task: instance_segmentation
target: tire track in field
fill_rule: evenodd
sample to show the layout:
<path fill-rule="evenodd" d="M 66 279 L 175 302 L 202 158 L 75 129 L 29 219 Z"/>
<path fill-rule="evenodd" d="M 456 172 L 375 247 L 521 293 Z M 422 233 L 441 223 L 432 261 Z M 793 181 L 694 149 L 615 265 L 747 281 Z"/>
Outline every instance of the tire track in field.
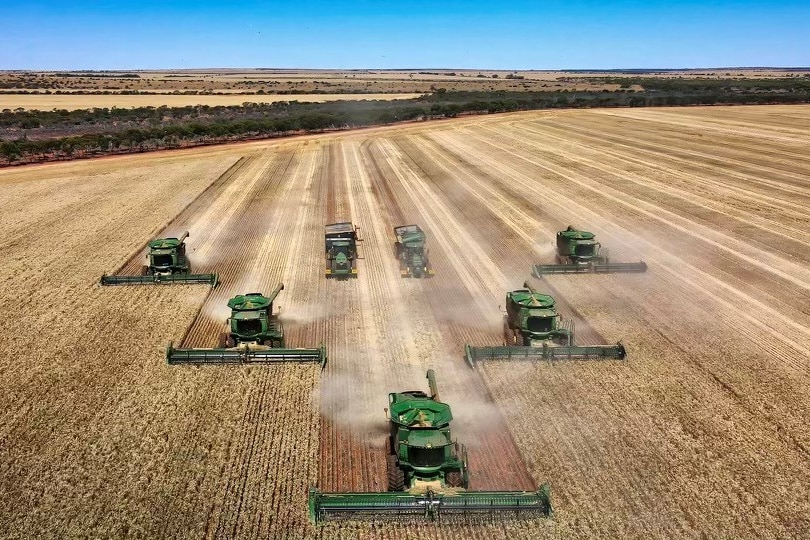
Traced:
<path fill-rule="evenodd" d="M 463 363 L 463 343 L 484 341 L 498 343 L 502 340 L 500 314 L 496 312 L 490 317 L 479 315 L 488 313 L 496 304 L 485 303 L 477 291 L 477 279 L 470 274 L 465 251 L 474 251 L 475 244 L 464 244 L 455 250 L 451 246 L 467 235 L 453 217 L 450 209 L 442 206 L 428 187 L 428 181 L 424 180 L 390 141 L 382 140 L 377 143 L 378 152 L 383 155 L 390 175 L 385 178 L 394 193 L 402 193 L 398 200 L 409 200 L 403 211 L 430 234 L 427 241 L 433 248 L 436 276 L 425 283 L 435 327 L 441 328 L 441 335 L 447 336 L 447 347 L 453 360 L 443 363 L 444 371 L 452 374 L 452 380 L 443 383 L 442 396 L 453 406 L 456 419 L 454 431 L 461 442 L 469 447 L 471 489 L 529 490 L 535 488 L 535 481 L 528 473 L 500 411 L 495 405 L 479 377 Z M 459 285 L 459 281 L 473 284 L 472 288 Z M 483 265 L 470 261 L 479 271 Z M 495 327 L 497 332 L 481 330 Z"/>
<path fill-rule="evenodd" d="M 531 140 L 547 144 L 550 138 L 560 144 L 577 145 L 579 161 L 614 178 L 621 178 L 633 183 L 624 190 L 636 193 L 651 190 L 672 198 L 681 205 L 688 204 L 719 214 L 721 219 L 730 218 L 750 227 L 743 236 L 740 232 L 741 227 L 733 222 L 725 224 L 727 229 L 734 231 L 735 236 L 742 236 L 750 243 L 762 244 L 765 249 L 801 257 L 803 249 L 810 246 L 810 234 L 805 230 L 809 217 L 787 211 L 783 202 L 771 197 L 751 196 L 743 190 L 736 190 L 744 200 L 727 198 L 732 189 L 712 190 L 707 196 L 695 191 L 696 186 L 710 184 L 695 175 L 687 175 L 651 162 L 642 160 L 604 148 L 594 151 L 591 144 L 577 142 L 571 135 L 555 135 L 556 130 L 547 126 L 545 132 L 523 127 L 519 129 L 521 136 L 530 133 Z M 627 162 L 645 167 L 644 175 L 628 170 Z M 753 210 L 761 211 L 767 209 L 778 216 L 768 217 L 756 215 Z M 609 165 L 603 156 L 610 156 L 618 161 L 617 166 Z M 660 200 L 654 195 L 647 196 L 668 207 L 677 207 Z M 684 184 L 683 188 L 677 187 L 672 183 L 673 177 Z M 783 223 L 788 218 L 797 223 L 796 227 Z M 700 210 L 688 212 L 702 220 Z M 661 178 L 652 172 L 663 172 L 667 178 Z M 746 206 L 739 210 L 735 203 L 743 202 Z M 586 158 L 587 153 L 593 155 L 600 160 Z"/>
<path fill-rule="evenodd" d="M 252 282 L 250 263 L 256 260 L 267 228 L 265 224 L 273 218 L 273 208 L 267 204 L 278 199 L 279 193 L 283 193 L 285 186 L 289 187 L 286 177 L 299 165 L 296 153 L 290 152 L 280 156 L 270 169 L 262 172 L 254 184 L 232 208 L 232 213 L 222 217 L 217 226 L 217 233 L 211 235 L 212 241 L 204 247 L 222 263 L 215 267 L 220 276 L 221 284 L 210 293 L 198 316 L 190 327 L 181 343 L 181 347 L 195 347 L 218 346 L 219 334 L 224 330 L 224 321 L 228 314 L 227 301 L 235 295 L 253 291 L 243 291 L 246 284 Z"/>
<path fill-rule="evenodd" d="M 804 356 L 797 356 L 788 349 L 783 348 L 780 343 L 770 340 L 765 341 L 755 336 L 754 343 L 758 346 L 767 354 L 769 359 L 795 368 L 797 373 L 806 373 L 799 360 Z M 724 332 L 740 332 L 746 325 L 734 324 L 728 320 L 728 310 L 713 304 L 704 304 L 702 309 L 706 309 L 709 314 L 705 316 L 694 315 L 702 320 L 725 321 L 720 323 L 723 327 L 728 326 Z M 688 298 L 694 295 L 694 287 L 702 287 L 694 281 L 684 277 L 673 271 L 665 269 L 665 274 L 677 279 L 668 283 L 668 286 L 674 294 L 681 298 Z M 712 376 L 721 373 L 724 380 L 728 381 L 730 373 L 726 372 L 726 367 L 715 365 L 703 365 L 704 369 L 710 371 Z M 591 216 L 594 223 L 600 222 L 593 213 L 582 208 L 578 204 L 574 204 L 573 209 L 581 216 Z M 769 421 L 778 426 L 783 423 L 769 413 Z M 560 208 L 567 208 L 572 205 L 571 201 L 560 201 Z M 755 411 L 759 408 L 753 402 L 748 404 L 750 410 Z M 518 177 L 507 176 L 513 184 L 518 181 Z M 667 279 L 667 276 L 657 275 L 656 279 Z M 790 379 L 783 376 L 782 378 L 787 384 Z M 549 196 L 549 202 L 554 202 L 554 198 Z M 719 335 L 723 334 L 724 330 L 719 328 Z M 751 338 L 746 332 L 746 341 Z M 507 169 L 501 167 L 502 172 Z M 472 153 L 469 155 L 481 155 Z M 653 266 L 653 271 L 657 267 Z"/>
<path fill-rule="evenodd" d="M 742 290 L 764 297 L 792 317 L 800 319 L 810 314 L 801 311 L 804 304 L 797 299 L 795 290 L 790 290 L 780 275 L 776 276 L 764 269 L 773 267 L 762 264 L 758 267 L 742 264 L 737 259 L 748 255 L 738 255 L 739 251 L 727 248 L 725 254 L 719 254 L 714 250 L 696 250 L 693 246 L 690 258 L 709 261 L 727 276 L 729 283 Z M 599 166 L 589 164 L 609 175 L 610 189 L 622 189 L 626 200 L 641 201 L 648 207 L 665 206 L 677 211 L 684 205 L 683 201 L 662 201 L 652 198 L 652 202 L 638 198 L 639 193 L 643 198 L 645 191 L 645 187 L 634 187 L 622 184 L 622 172 L 616 170 L 612 171 Z M 748 235 L 737 241 L 733 245 L 753 246 L 755 250 L 748 250 L 751 257 L 755 257 L 759 260 L 764 260 L 767 252 L 752 245 L 756 243 L 748 239 Z M 724 220 L 709 221 L 704 230 L 713 231 L 727 227 L 735 228 Z M 708 217 L 692 216 L 688 213 L 684 216 L 677 212 L 678 217 L 682 219 L 684 224 L 705 222 Z M 787 265 L 800 266 L 799 261 L 793 263 L 783 256 L 778 259 Z M 785 245 L 777 238 L 771 238 L 770 245 Z M 762 232 L 763 243 L 768 240 L 767 233 Z M 587 159 L 579 157 L 579 162 L 588 163 Z M 810 303 L 810 291 L 805 296 Z M 753 286 L 754 282 L 762 285 Z M 790 257 L 794 259 L 802 257 Z"/>
<path fill-rule="evenodd" d="M 231 184 L 236 182 L 244 171 L 250 167 L 258 158 L 258 153 L 246 156 L 242 156 L 193 200 L 170 222 L 164 228 L 156 237 L 167 237 L 160 235 L 182 234 L 197 215 L 202 212 L 218 198 L 222 196 L 223 191 Z M 148 241 L 116 270 L 112 275 L 140 275 L 141 267 L 148 252 L 147 247 Z M 186 245 L 191 246 L 192 237 L 191 233 Z M 177 230 L 181 232 L 174 233 L 168 232 Z M 196 233 L 193 239 L 197 240 Z"/>
<path fill-rule="evenodd" d="M 721 294 L 716 293 L 692 279 L 688 281 L 707 296 L 727 307 L 729 311 L 748 321 L 794 350 L 793 354 L 787 354 L 786 357 L 795 357 L 798 352 L 802 358 L 807 358 L 808 350 L 800 343 L 810 331 L 805 327 L 752 297 L 748 294 L 732 287 L 715 276 L 696 267 L 685 260 L 679 258 L 678 263 L 690 271 L 690 274 L 699 276 L 702 283 L 712 283 Z M 585 187 L 590 195 L 595 195 L 606 201 L 601 203 L 603 208 L 612 207 L 624 208 L 653 221 L 662 223 L 695 236 L 697 240 L 712 241 L 697 233 L 658 216 L 657 214 L 629 203 L 611 193 L 609 188 L 605 188 L 606 193 L 588 186 L 583 176 L 520 154 L 507 147 L 488 140 L 481 140 L 481 143 L 496 149 L 503 154 L 509 155 L 513 161 L 517 158 L 516 164 L 524 163 L 552 174 L 548 181 L 554 178 L 568 182 L 561 192 L 576 193 L 571 187 L 578 186 Z M 554 189 L 526 181 L 524 176 L 514 173 L 511 177 L 522 184 L 528 193 L 533 193 L 537 197 L 544 197 L 548 200 L 559 199 Z M 601 219 L 592 212 L 573 200 L 566 198 L 560 201 L 561 208 L 581 208 L 580 215 L 594 215 L 593 219 L 587 223 L 598 223 Z M 655 253 L 657 258 L 672 258 L 657 244 L 638 238 L 644 242 L 646 252 L 650 254 Z M 663 265 L 659 268 L 680 280 L 687 280 L 683 272 L 672 270 L 669 265 Z M 739 309 L 739 305 L 757 306 L 757 314 L 752 314 L 750 310 Z M 512 168 L 502 163 L 498 162 L 502 172 Z M 613 215 L 631 215 L 626 211 L 616 210 Z M 766 314 L 768 318 L 762 321 L 759 317 Z M 480 157 L 475 159 L 486 160 L 493 159 Z M 773 324 L 779 324 L 778 328 L 772 327 Z M 764 267 L 762 263 L 757 264 Z"/>
<path fill-rule="evenodd" d="M 808 143 L 808 134 L 806 130 L 779 128 L 775 130 L 763 129 L 760 124 L 754 125 L 744 122 L 726 122 L 713 118 L 709 122 L 697 120 L 694 116 L 690 116 L 688 121 L 679 119 L 677 114 L 672 114 L 665 110 L 655 110 L 652 115 L 649 111 L 642 111 L 622 110 L 620 114 L 615 111 L 601 112 L 600 114 L 630 118 L 639 121 L 655 122 L 657 124 L 665 124 L 675 126 L 681 131 L 685 128 L 698 129 L 702 131 L 712 131 L 733 136 L 743 136 L 747 138 L 768 139 L 775 141 L 781 144 L 787 143 L 804 144 Z M 737 130 L 720 126 L 729 126 L 733 128 L 744 128 L 742 133 Z"/>
<path fill-rule="evenodd" d="M 444 148 L 439 148 L 426 137 L 418 136 L 401 140 L 399 147 L 435 184 L 445 186 L 440 190 L 445 204 L 455 208 L 455 215 L 463 217 L 469 229 L 477 229 L 479 241 L 493 257 L 490 264 L 497 264 L 505 275 L 514 276 L 512 285 L 502 291 L 502 295 L 511 290 L 521 287 L 524 282 L 533 281 L 528 278 L 532 265 L 537 263 L 538 246 L 532 235 L 526 232 L 539 230 L 539 224 L 501 194 L 489 188 L 494 179 L 483 171 L 469 166 L 462 156 Z M 540 283 L 554 296 L 557 308 L 563 317 L 574 321 L 577 331 L 575 342 L 579 344 L 607 344 L 607 340 L 591 327 L 576 309 L 546 281 L 541 279 Z"/>
<path fill-rule="evenodd" d="M 780 176 L 781 170 L 756 170 L 755 166 L 747 167 L 748 161 L 731 159 L 713 154 L 694 151 L 694 144 L 683 146 L 680 138 L 662 136 L 653 132 L 644 138 L 639 138 L 636 131 L 626 132 L 619 126 L 612 125 L 601 131 L 596 131 L 590 126 L 582 126 L 572 119 L 555 121 L 556 126 L 575 133 L 580 136 L 589 135 L 609 142 L 609 146 L 626 147 L 636 152 L 648 153 L 654 156 L 666 155 L 667 160 L 682 164 L 685 170 L 691 170 L 695 168 L 696 157 L 700 157 L 700 168 L 696 172 L 712 171 L 714 178 L 730 177 L 759 186 L 764 190 L 783 192 L 789 197 L 807 198 L 805 186 L 800 175 L 797 179 L 795 174 L 791 174 L 795 181 L 772 179 Z M 732 163 L 739 166 L 740 170 L 729 168 Z M 755 172 L 744 172 L 753 168 Z M 751 155 L 745 155 L 749 160 Z"/>

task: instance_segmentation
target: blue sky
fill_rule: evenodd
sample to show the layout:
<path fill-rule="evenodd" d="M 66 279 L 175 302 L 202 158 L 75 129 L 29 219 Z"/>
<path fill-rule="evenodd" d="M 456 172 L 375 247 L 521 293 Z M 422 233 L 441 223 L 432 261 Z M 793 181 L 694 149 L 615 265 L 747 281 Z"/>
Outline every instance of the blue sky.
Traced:
<path fill-rule="evenodd" d="M 0 69 L 144 69 L 206 67 L 391 68 L 470 68 L 515 69 L 717 67 L 736 66 L 810 66 L 810 0 L 769 3 L 758 1 L 578 1 L 490 2 L 443 0 L 427 1 L 301 1 L 297 2 L 132 0 L 125 2 L 0 0 Z"/>

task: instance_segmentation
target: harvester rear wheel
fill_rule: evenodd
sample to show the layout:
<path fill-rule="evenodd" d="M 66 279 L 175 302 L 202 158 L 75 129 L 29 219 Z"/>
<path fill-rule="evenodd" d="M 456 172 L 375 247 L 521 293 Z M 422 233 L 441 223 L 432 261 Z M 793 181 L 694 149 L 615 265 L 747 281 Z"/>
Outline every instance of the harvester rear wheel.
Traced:
<path fill-rule="evenodd" d="M 388 454 L 388 491 L 404 491 L 405 485 L 405 477 L 404 472 L 398 465 L 396 455 Z"/>

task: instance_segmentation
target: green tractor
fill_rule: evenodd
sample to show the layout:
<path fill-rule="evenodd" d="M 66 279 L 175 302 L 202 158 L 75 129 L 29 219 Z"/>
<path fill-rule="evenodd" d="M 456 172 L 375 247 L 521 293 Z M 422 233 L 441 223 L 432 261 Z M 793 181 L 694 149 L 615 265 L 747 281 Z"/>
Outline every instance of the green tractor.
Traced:
<path fill-rule="evenodd" d="M 230 347 L 264 345 L 274 348 L 284 348 L 284 337 L 283 328 L 277 314 L 272 313 L 272 307 L 274 299 L 283 288 L 281 283 L 268 298 L 257 292 L 236 296 L 228 301 L 227 305 L 232 311 L 228 321 L 228 331 L 221 333 L 220 344 L 223 347 Z"/>
<path fill-rule="evenodd" d="M 427 374 L 431 395 L 418 391 L 389 394 L 389 413 L 390 425 L 388 468 L 389 491 L 418 490 L 453 488 L 467 488 L 469 483 L 467 468 L 466 450 L 451 439 L 450 424 L 452 414 L 449 405 L 440 401 L 433 371 L 429 370 Z"/>
<path fill-rule="evenodd" d="M 349 221 L 325 225 L 325 246 L 326 262 L 325 277 L 330 278 L 357 278 L 356 260 L 359 258 L 357 254 L 357 242 L 362 241 L 358 237 L 359 228 L 354 226 Z"/>
<path fill-rule="evenodd" d="M 414 277 L 419 278 L 432 276 L 434 272 L 430 263 L 427 249 L 425 246 L 425 234 L 418 225 L 395 226 L 394 231 L 396 239 L 395 246 L 397 256 L 400 262 L 400 272 L 402 277 Z"/>
<path fill-rule="evenodd" d="M 113 275 L 103 275 L 100 280 L 101 285 L 153 284 L 172 283 L 209 283 L 213 289 L 218 283 L 218 274 L 192 274 L 190 263 L 186 254 L 186 247 L 185 240 L 190 235 L 187 231 L 179 238 L 171 237 L 152 240 L 148 244 L 147 265 L 142 266 L 140 276 Z"/>
<path fill-rule="evenodd" d="M 466 451 L 452 440 L 450 425 L 452 414 L 449 405 L 440 401 L 433 371 L 427 371 L 431 395 L 418 391 L 411 391 L 389 394 L 389 425 L 388 492 L 323 493 L 313 487 L 309 494 L 309 515 L 313 523 L 332 520 L 461 521 L 526 518 L 551 517 L 550 487 L 546 483 L 536 492 L 491 491 L 485 492 L 467 491 L 468 479 Z"/>
<path fill-rule="evenodd" d="M 577 273 L 629 273 L 646 272 L 647 266 L 645 262 L 641 261 L 637 263 L 621 263 L 611 262 L 606 250 L 602 250 L 601 244 L 597 242 L 593 233 L 575 229 L 570 225 L 566 230 L 557 232 L 556 243 L 557 248 L 556 259 L 556 264 L 550 265 L 540 264 L 533 266 L 533 274 L 539 278 L 543 275 L 550 274 Z"/>
<path fill-rule="evenodd" d="M 571 359 L 585 360 L 598 359 L 624 359 L 626 355 L 625 347 L 620 343 L 613 345 L 578 346 L 574 344 L 574 328 L 573 321 L 563 319 L 556 309 L 553 297 L 535 291 L 525 282 L 524 288 L 509 292 L 506 296 L 506 311 L 504 323 L 504 346 L 477 347 L 465 344 L 465 354 L 468 365 L 474 369 L 477 361 L 503 359 L 541 359 L 548 360 Z"/>
<path fill-rule="evenodd" d="M 166 354 L 167 361 L 170 365 L 185 364 L 203 365 L 210 364 L 267 363 L 290 362 L 319 362 L 323 366 L 326 361 L 326 352 L 324 347 L 311 349 L 301 348 L 285 348 L 284 332 L 277 314 L 273 314 L 273 302 L 285 285 L 279 284 L 269 296 L 265 296 L 260 293 L 252 293 L 236 296 L 228 301 L 228 306 L 231 310 L 231 315 L 226 322 L 227 330 L 220 335 L 220 348 L 198 348 L 178 349 L 169 344 Z"/>
<path fill-rule="evenodd" d="M 563 319 L 556 309 L 555 302 L 552 296 L 535 292 L 527 284 L 523 284 L 526 288 L 508 292 L 506 296 L 506 314 L 504 322 L 504 330 L 505 344 L 510 345 L 537 346 L 547 342 L 551 342 L 562 345 L 570 345 L 573 338 L 573 328 L 572 321 Z"/>

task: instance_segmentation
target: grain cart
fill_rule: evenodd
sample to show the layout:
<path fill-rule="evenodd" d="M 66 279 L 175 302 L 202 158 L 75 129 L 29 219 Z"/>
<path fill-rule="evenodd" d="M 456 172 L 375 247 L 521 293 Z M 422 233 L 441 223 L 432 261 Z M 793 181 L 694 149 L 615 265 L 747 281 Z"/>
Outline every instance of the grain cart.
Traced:
<path fill-rule="evenodd" d="M 147 265 L 142 266 L 140 276 L 115 275 L 103 275 L 100 280 L 101 285 L 157 284 L 170 283 L 182 283 L 186 284 L 201 283 L 209 283 L 213 289 L 218 283 L 218 274 L 191 274 L 191 266 L 187 257 L 185 239 L 190 235 L 187 231 L 179 238 L 170 237 L 152 240 L 148 244 Z"/>
<path fill-rule="evenodd" d="M 395 246 L 397 256 L 400 262 L 400 272 L 402 277 L 416 277 L 416 278 L 432 276 L 434 273 L 429 261 L 428 251 L 425 245 L 425 234 L 418 225 L 407 225 L 393 228 L 396 239 Z"/>
<path fill-rule="evenodd" d="M 573 321 L 563 320 L 556 308 L 554 299 L 549 295 L 536 292 L 525 282 L 524 288 L 509 292 L 506 296 L 506 311 L 504 323 L 504 346 L 478 347 L 465 344 L 465 355 L 468 364 L 474 369 L 476 361 L 494 359 L 544 359 L 548 360 L 569 359 L 624 359 L 627 352 L 621 343 L 609 346 L 578 346 L 574 344 L 574 328 Z"/>
<path fill-rule="evenodd" d="M 593 233 L 575 229 L 570 225 L 566 230 L 557 232 L 556 243 L 557 247 L 556 264 L 550 265 L 540 264 L 533 266 L 533 274 L 539 278 L 543 275 L 550 274 L 577 273 L 621 273 L 646 272 L 647 266 L 645 262 L 641 261 L 637 263 L 621 263 L 611 262 L 606 250 L 601 250 L 601 244 L 597 242 Z"/>
<path fill-rule="evenodd" d="M 273 302 L 285 285 L 279 284 L 269 296 L 256 293 L 235 296 L 227 302 L 232 314 L 226 321 L 227 329 L 220 335 L 220 348 L 199 348 L 177 349 L 170 343 L 166 352 L 167 361 L 170 365 L 185 364 L 205 365 L 210 364 L 270 363 L 287 362 L 319 362 L 323 366 L 327 360 L 325 348 L 285 348 L 283 328 L 277 314 L 273 314 Z"/>
<path fill-rule="evenodd" d="M 360 257 L 357 256 L 357 242 L 361 241 L 358 237 L 359 228 L 354 226 L 349 222 L 343 222 L 325 225 L 325 244 L 326 262 L 325 277 L 330 278 L 357 278 L 356 260 Z"/>
<path fill-rule="evenodd" d="M 440 401 L 433 371 L 427 371 L 431 395 L 418 390 L 389 394 L 389 407 L 386 411 L 389 423 L 388 492 L 323 493 L 313 487 L 309 494 L 309 516 L 314 523 L 332 520 L 397 520 L 463 521 L 524 518 L 549 517 L 552 512 L 549 487 L 546 483 L 536 492 L 468 491 L 467 451 L 452 440 L 450 424 L 453 417 L 449 405 Z"/>

